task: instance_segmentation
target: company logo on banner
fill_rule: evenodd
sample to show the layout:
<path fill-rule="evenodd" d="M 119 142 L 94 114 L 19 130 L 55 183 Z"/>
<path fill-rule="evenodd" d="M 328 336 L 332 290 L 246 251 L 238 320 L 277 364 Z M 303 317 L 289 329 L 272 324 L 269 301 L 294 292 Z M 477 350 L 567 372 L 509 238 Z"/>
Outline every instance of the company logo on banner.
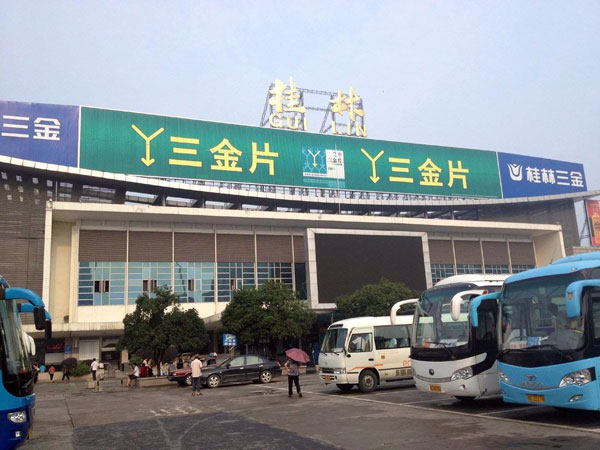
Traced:
<path fill-rule="evenodd" d="M 504 153 L 498 153 L 498 161 L 502 186 L 503 198 L 509 198 L 550 195 L 586 191 L 585 173 L 582 164 Z"/>
<path fill-rule="evenodd" d="M 590 238 L 592 246 L 600 246 L 600 202 L 596 200 L 585 200 L 586 209 L 590 232 Z"/>
<path fill-rule="evenodd" d="M 0 101 L 0 154 L 23 159 L 76 167 L 78 163 L 77 158 L 77 150 L 79 131 L 79 107 L 32 103 Z"/>

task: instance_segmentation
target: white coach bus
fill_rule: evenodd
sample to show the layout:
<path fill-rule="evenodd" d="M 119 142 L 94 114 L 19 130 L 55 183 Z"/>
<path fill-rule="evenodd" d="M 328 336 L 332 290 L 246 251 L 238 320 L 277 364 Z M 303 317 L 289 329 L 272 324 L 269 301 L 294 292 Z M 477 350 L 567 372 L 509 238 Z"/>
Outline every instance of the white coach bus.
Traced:
<path fill-rule="evenodd" d="M 501 290 L 504 281 L 509 275 L 472 274 L 452 276 L 440 281 L 433 287 L 423 292 L 419 300 L 414 316 L 414 325 L 411 344 L 412 366 L 416 387 L 422 391 L 443 393 L 464 401 L 483 396 L 500 394 L 496 357 L 498 352 L 498 306 L 496 300 L 485 300 L 478 308 L 479 324 L 477 328 L 471 327 L 468 315 L 470 300 L 480 295 Z"/>
<path fill-rule="evenodd" d="M 323 341 L 319 357 L 319 375 L 324 384 L 335 384 L 341 391 L 350 391 L 356 384 L 361 392 L 370 392 L 383 382 L 387 382 L 411 379 L 412 375 L 410 355 L 410 338 L 413 320 L 413 311 L 408 314 L 398 316 L 394 325 L 391 321 L 390 316 L 349 318 L 334 323 L 329 326 Z M 404 304 L 416 304 L 417 298 L 400 302 Z"/>

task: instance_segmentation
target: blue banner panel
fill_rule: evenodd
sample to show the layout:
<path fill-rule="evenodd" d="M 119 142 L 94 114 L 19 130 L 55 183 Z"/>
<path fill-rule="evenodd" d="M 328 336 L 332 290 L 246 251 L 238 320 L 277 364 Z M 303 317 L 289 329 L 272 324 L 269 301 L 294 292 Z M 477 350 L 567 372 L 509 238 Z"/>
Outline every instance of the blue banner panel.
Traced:
<path fill-rule="evenodd" d="M 33 103 L 0 101 L 0 154 L 7 156 L 29 160 L 76 167 L 78 163 L 79 107 Z"/>
<path fill-rule="evenodd" d="M 509 198 L 552 195 L 587 191 L 584 170 L 582 164 L 498 152 L 498 162 L 502 186 L 503 198 Z"/>

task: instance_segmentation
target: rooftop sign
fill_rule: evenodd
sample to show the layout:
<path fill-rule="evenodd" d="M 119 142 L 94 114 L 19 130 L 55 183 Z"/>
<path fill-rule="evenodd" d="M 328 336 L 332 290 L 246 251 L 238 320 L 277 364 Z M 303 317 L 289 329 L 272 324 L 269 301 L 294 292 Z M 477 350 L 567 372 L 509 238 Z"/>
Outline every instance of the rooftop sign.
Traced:
<path fill-rule="evenodd" d="M 109 172 L 166 178 L 186 179 L 268 186 L 286 186 L 313 189 L 359 192 L 490 198 L 509 198 L 585 192 L 587 188 L 582 164 L 480 150 L 403 143 L 325 134 L 320 134 L 236 125 L 138 113 L 83 107 L 0 101 L 0 154 L 29 160 Z"/>
<path fill-rule="evenodd" d="M 143 114 L 81 107 L 80 167 L 111 172 L 177 178 L 202 179 L 229 182 L 387 192 L 396 192 L 432 195 L 500 198 L 500 183 L 495 152 L 441 147 L 286 131 Z"/>

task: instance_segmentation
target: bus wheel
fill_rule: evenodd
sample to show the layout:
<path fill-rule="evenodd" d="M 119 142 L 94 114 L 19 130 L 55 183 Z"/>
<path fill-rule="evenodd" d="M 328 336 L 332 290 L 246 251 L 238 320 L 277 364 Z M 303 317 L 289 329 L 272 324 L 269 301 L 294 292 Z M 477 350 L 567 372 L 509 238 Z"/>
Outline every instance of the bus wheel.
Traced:
<path fill-rule="evenodd" d="M 376 374 L 369 370 L 366 370 L 360 375 L 358 387 L 361 392 L 366 393 L 374 391 L 377 385 L 377 379 Z"/>
<path fill-rule="evenodd" d="M 474 401 L 475 397 L 469 396 L 456 396 L 454 397 L 462 402 L 470 402 Z"/>
<path fill-rule="evenodd" d="M 350 384 L 336 384 L 337 387 L 343 392 L 347 392 L 351 391 L 354 385 Z"/>

